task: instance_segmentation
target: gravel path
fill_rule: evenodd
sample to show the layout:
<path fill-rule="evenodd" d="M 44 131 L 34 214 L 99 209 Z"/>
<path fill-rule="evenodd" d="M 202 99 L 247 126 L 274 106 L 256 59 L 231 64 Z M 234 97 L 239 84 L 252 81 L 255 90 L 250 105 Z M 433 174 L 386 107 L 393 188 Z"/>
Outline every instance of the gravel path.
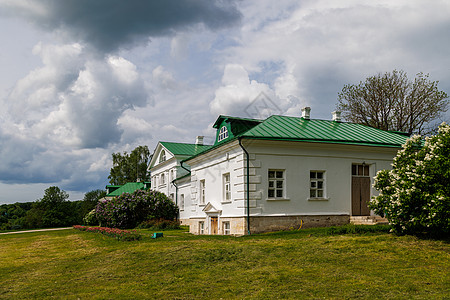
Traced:
<path fill-rule="evenodd" d="M 72 229 L 72 227 L 66 227 L 64 228 L 56 228 L 42 229 L 30 230 L 22 231 L 8 232 L 0 233 L 0 235 L 11 234 L 27 233 L 34 232 L 48 231 L 63 230 Z"/>

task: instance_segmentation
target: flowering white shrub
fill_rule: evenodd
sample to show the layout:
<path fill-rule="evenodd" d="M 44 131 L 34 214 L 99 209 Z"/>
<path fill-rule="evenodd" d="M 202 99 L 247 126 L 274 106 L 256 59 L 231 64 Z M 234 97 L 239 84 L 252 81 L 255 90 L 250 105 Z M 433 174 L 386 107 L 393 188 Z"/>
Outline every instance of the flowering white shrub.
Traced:
<path fill-rule="evenodd" d="M 427 234 L 448 236 L 450 232 L 450 125 L 444 123 L 439 126 L 439 131 L 437 135 L 425 138 L 424 142 L 420 136 L 412 136 L 397 154 L 392 165 L 394 169 L 379 171 L 376 176 L 374 186 L 380 192 L 378 196 L 372 198 L 370 208 L 378 214 L 387 218 L 392 226 L 393 231 L 399 234 Z"/>

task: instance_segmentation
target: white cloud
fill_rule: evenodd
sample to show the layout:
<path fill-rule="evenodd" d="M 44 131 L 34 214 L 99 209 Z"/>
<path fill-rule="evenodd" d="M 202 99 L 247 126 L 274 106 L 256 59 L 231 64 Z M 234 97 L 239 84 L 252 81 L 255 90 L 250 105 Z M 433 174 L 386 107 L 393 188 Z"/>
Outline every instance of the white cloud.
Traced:
<path fill-rule="evenodd" d="M 296 92 L 295 80 L 292 76 L 286 75 L 290 80 L 282 83 L 278 82 L 275 86 L 276 90 L 273 89 L 266 84 L 257 82 L 256 80 L 250 80 L 249 75 L 243 66 L 235 64 L 228 64 L 225 68 L 222 80 L 223 85 L 216 90 L 214 99 L 210 104 L 211 113 L 217 115 L 228 115 L 255 118 L 265 118 L 274 114 L 295 113 L 300 110 L 301 103 L 296 97 L 291 94 Z"/>
<path fill-rule="evenodd" d="M 28 76 L 18 82 L 7 101 L 10 115 L 15 123 L 22 129 L 21 134 L 29 138 L 37 137 L 61 145 L 76 147 L 105 147 L 109 144 L 120 141 L 121 131 L 117 124 L 118 120 L 124 111 L 146 105 L 149 97 L 144 83 L 137 71 L 136 66 L 126 59 L 116 56 L 109 56 L 101 60 L 88 58 L 80 45 L 41 45 L 35 46 L 35 53 L 41 55 L 44 66 L 31 72 Z"/>
<path fill-rule="evenodd" d="M 174 90 L 178 89 L 179 85 L 179 84 L 174 78 L 172 73 L 166 70 L 163 66 L 159 65 L 152 71 L 152 77 L 154 85 L 159 88 L 166 90 Z"/>

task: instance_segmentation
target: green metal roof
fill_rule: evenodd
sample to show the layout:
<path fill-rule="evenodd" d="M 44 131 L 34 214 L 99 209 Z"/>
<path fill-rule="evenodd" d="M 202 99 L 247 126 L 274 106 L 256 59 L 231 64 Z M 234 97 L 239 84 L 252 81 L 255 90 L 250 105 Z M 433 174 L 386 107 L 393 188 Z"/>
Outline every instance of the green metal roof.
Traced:
<path fill-rule="evenodd" d="M 355 123 L 340 122 L 330 120 L 306 119 L 299 117 L 290 117 L 286 116 L 272 115 L 259 123 L 255 122 L 253 127 L 248 130 L 237 135 L 232 138 L 205 149 L 203 152 L 208 152 L 225 144 L 240 138 L 274 140 L 297 141 L 355 145 L 389 147 L 401 148 L 409 137 L 402 133 L 398 133 L 386 131 Z M 189 160 L 203 153 L 201 151 L 185 160 Z M 221 115 L 214 125 L 218 124 L 219 120 L 223 121 L 225 117 Z M 238 122 L 239 118 L 233 117 L 233 122 Z M 244 122 L 250 120 L 243 118 Z"/>
<path fill-rule="evenodd" d="M 359 124 L 333 121 L 329 120 L 306 119 L 297 117 L 290 117 L 273 115 L 260 124 L 240 135 L 242 137 L 261 139 L 292 140 L 299 141 L 319 142 L 378 146 L 399 147 L 409 138 L 407 136 L 378 129 Z"/>
<path fill-rule="evenodd" d="M 224 120 L 226 120 L 230 122 L 237 122 L 235 121 L 242 123 L 252 123 L 257 124 L 263 122 L 263 120 L 258 119 L 246 118 L 232 117 L 230 116 L 220 115 L 217 119 L 213 126 L 213 128 L 219 128 L 219 127 Z"/>
<path fill-rule="evenodd" d="M 145 185 L 144 183 L 140 182 L 131 182 L 125 184 L 119 188 L 110 193 L 105 196 L 108 197 L 114 197 L 122 195 L 124 193 L 132 193 L 137 190 L 140 189 L 144 189 Z"/>
<path fill-rule="evenodd" d="M 181 155 L 192 156 L 204 151 L 211 147 L 210 145 L 204 145 L 190 144 L 184 143 L 164 142 L 160 142 L 161 146 L 162 145 L 174 155 Z"/>

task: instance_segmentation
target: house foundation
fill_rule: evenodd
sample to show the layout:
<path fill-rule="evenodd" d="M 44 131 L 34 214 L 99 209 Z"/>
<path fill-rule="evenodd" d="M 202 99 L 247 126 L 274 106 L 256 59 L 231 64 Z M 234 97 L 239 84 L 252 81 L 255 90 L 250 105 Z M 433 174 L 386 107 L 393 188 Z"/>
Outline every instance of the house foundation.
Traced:
<path fill-rule="evenodd" d="M 335 226 L 344 225 L 350 222 L 350 215 L 298 215 L 296 216 L 254 216 L 250 217 L 250 229 L 251 233 L 260 233 L 287 230 Z M 220 235 L 230 234 L 231 235 L 244 235 L 248 234 L 247 229 L 247 217 L 221 217 L 218 221 L 217 225 L 207 218 L 200 218 L 184 219 L 180 220 L 181 224 L 189 226 L 189 232 L 193 234 L 213 234 L 210 232 L 216 232 Z M 211 226 L 218 226 L 215 230 Z"/>

